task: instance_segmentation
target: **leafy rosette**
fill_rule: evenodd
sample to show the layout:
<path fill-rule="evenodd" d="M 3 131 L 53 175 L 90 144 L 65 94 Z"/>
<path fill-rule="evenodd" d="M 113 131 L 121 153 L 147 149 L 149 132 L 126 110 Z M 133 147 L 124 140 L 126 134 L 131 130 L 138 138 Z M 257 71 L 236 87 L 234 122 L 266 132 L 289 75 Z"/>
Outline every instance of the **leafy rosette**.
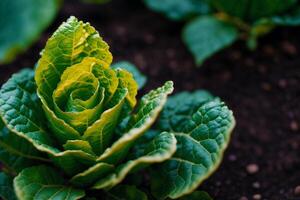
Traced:
<path fill-rule="evenodd" d="M 173 82 L 167 82 L 161 87 L 143 96 L 137 106 L 136 98 L 138 86 L 131 73 L 121 68 L 110 68 L 112 57 L 108 45 L 104 42 L 95 29 L 88 24 L 71 17 L 67 22 L 63 23 L 48 41 L 35 70 L 26 69 L 12 76 L 0 91 L 1 138 L 0 143 L 1 148 L 0 157 L 5 169 L 12 174 L 17 176 L 14 180 L 14 188 L 18 199 L 78 199 L 84 196 L 84 190 L 75 188 L 109 189 L 120 183 L 130 172 L 135 171 L 150 164 L 164 161 L 170 158 L 176 151 L 176 139 L 172 133 L 164 132 L 159 134 L 145 145 L 138 157 L 134 156 L 129 152 L 136 146 L 136 142 L 155 121 L 167 100 L 167 96 L 173 91 Z M 67 179 L 63 178 L 57 169 L 45 163 L 52 163 L 67 175 Z"/>

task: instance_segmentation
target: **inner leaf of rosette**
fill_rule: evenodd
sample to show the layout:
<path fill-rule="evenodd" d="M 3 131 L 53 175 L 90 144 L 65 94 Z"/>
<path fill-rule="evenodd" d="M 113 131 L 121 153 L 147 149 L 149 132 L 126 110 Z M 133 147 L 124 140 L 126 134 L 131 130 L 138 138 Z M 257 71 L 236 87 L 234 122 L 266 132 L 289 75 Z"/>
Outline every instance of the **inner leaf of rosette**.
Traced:
<path fill-rule="evenodd" d="M 54 108 L 53 107 L 56 117 L 64 121 L 64 126 L 69 126 L 78 133 L 78 137 L 66 137 L 65 142 L 63 139 L 64 148 L 70 150 L 82 150 L 89 153 L 100 155 L 111 143 L 116 126 L 119 121 L 119 117 L 126 102 L 130 107 L 134 107 L 136 101 L 135 97 L 137 92 L 137 87 L 131 87 L 127 80 L 129 73 L 125 71 L 117 71 L 110 69 L 108 65 L 94 58 L 85 58 L 82 62 L 74 65 L 68 68 L 64 71 L 58 84 L 52 95 Z M 58 131 L 54 127 L 52 131 Z M 52 127 L 56 124 L 51 124 Z M 48 120 L 52 123 L 54 121 Z M 130 75 L 133 81 L 132 75 Z"/>

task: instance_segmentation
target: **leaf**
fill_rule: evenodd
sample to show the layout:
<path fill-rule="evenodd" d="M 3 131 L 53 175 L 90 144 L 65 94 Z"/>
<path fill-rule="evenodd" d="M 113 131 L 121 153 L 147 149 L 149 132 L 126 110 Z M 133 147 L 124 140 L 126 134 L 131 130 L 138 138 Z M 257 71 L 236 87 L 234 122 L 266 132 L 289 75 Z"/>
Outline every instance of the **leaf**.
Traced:
<path fill-rule="evenodd" d="M 0 115 L 8 130 L 16 136 L 16 141 L 20 137 L 20 141 L 24 140 L 27 141 L 39 151 L 47 153 L 55 163 L 68 173 L 76 173 L 82 170 L 82 164 L 89 164 L 94 163 L 95 157 L 82 151 L 78 150 L 66 151 L 62 152 L 53 144 L 55 143 L 48 134 L 48 130 L 44 122 L 46 121 L 42 111 L 40 102 L 36 94 L 36 86 L 33 78 L 34 74 L 32 70 L 28 69 L 25 69 L 14 75 L 3 85 L 0 91 Z"/>
<path fill-rule="evenodd" d="M 147 81 L 147 77 L 141 73 L 137 67 L 131 63 L 126 61 L 121 61 L 116 63 L 115 63 L 111 66 L 113 69 L 117 69 L 119 68 L 124 69 L 131 73 L 133 76 L 138 85 L 138 89 L 142 89 L 146 83 Z"/>
<path fill-rule="evenodd" d="M 66 22 L 62 24 L 47 42 L 46 46 L 42 53 L 42 56 L 38 63 L 35 75 L 35 79 L 38 87 L 38 93 L 44 105 L 50 106 L 52 109 L 52 96 L 53 92 L 56 88 L 65 69 L 73 65 L 81 62 L 86 57 L 93 57 L 98 59 L 105 65 L 109 66 L 113 60 L 107 44 L 102 39 L 94 28 L 87 23 L 83 23 L 82 21 L 78 21 L 75 17 L 70 17 Z"/>
<path fill-rule="evenodd" d="M 183 39 L 188 48 L 194 56 L 197 65 L 200 66 L 206 59 L 210 57 L 215 53 L 230 45 L 235 42 L 238 38 L 238 32 L 236 28 L 232 25 L 222 21 L 210 16 L 206 16 L 202 17 L 198 17 L 189 23 L 184 27 L 183 34 Z"/>
<path fill-rule="evenodd" d="M 152 178 L 152 191 L 157 198 L 178 198 L 193 191 L 206 179 L 213 173 L 220 164 L 225 150 L 229 142 L 231 133 L 235 125 L 235 121 L 232 113 L 223 102 L 217 99 L 211 100 L 211 97 L 208 93 L 199 91 L 189 100 L 186 95 L 180 94 L 171 97 L 164 110 L 159 121 L 159 125 L 162 131 L 168 131 L 175 134 L 177 142 L 177 149 L 172 158 L 165 162 L 154 167 L 154 172 Z M 202 101 L 192 101 L 196 96 L 202 97 Z M 171 125 L 164 126 L 165 123 L 169 123 Z M 176 114 L 180 117 L 173 118 Z M 164 187 L 161 187 L 161 183 L 164 183 Z"/>
<path fill-rule="evenodd" d="M 42 32 L 48 27 L 53 20 L 58 10 L 59 5 L 57 0 L 16 0 L 12 1 L 8 0 L 0 0 L 0 21 L 1 26 L 0 33 L 0 63 L 4 63 L 11 62 L 16 56 L 18 54 L 23 52 L 37 40 Z"/>
<path fill-rule="evenodd" d="M 93 187 L 95 189 L 104 189 L 102 188 L 108 189 L 113 187 L 120 183 L 124 179 L 128 173 L 133 172 L 150 164 L 154 163 L 158 163 L 166 160 L 170 158 L 176 150 L 176 140 L 173 134 L 165 132 L 157 136 L 148 144 L 144 150 L 144 154 L 143 155 L 118 166 L 114 172 L 107 176 L 97 181 Z"/>
<path fill-rule="evenodd" d="M 202 191 L 196 191 L 188 195 L 184 196 L 178 199 L 181 200 L 213 200 L 211 196 L 206 192 Z"/>
<path fill-rule="evenodd" d="M 120 185 L 112 189 L 106 193 L 107 197 L 105 198 L 108 200 L 148 200 L 148 199 L 147 195 L 143 192 L 139 190 L 134 186 L 126 185 Z"/>
<path fill-rule="evenodd" d="M 17 200 L 17 199 L 14 192 L 13 185 L 13 179 L 2 172 L 0 174 L 0 195 L 1 199 L 6 200 Z"/>
<path fill-rule="evenodd" d="M 185 1 L 179 0 L 144 0 L 145 4 L 152 10 L 165 14 L 166 16 L 172 20 L 184 20 L 189 18 L 193 16 L 199 15 L 206 14 L 210 13 L 211 9 L 208 3 L 204 0 L 183 0 Z"/>
<path fill-rule="evenodd" d="M 258 0 L 211 0 L 213 4 L 216 8 L 229 14 L 243 19 L 252 21 L 264 17 L 273 16 L 271 15 L 279 14 L 285 11 L 290 8 L 297 3 L 297 0 L 284 0 L 286 1 L 278 0 L 262 0 L 264 1 Z"/>
<path fill-rule="evenodd" d="M 167 100 L 167 96 L 172 93 L 173 89 L 173 82 L 165 82 L 165 85 L 157 89 L 150 92 L 142 98 L 139 105 L 136 110 L 136 114 L 132 116 L 129 120 L 126 130 L 127 130 L 117 141 L 113 143 L 111 147 L 107 149 L 97 160 L 99 162 L 105 162 L 109 163 L 114 164 L 118 162 L 124 158 L 134 143 L 136 139 L 142 136 L 144 132 L 150 128 L 150 127 L 155 121 Z"/>
<path fill-rule="evenodd" d="M 6 171 L 8 171 L 10 174 L 15 175 L 25 168 L 33 165 L 36 164 L 37 160 L 40 161 L 48 161 L 47 159 L 43 157 L 43 155 L 34 148 L 33 145 L 26 140 L 12 133 L 6 128 L 1 120 L 0 121 L 0 159 L 1 163 Z"/>
<path fill-rule="evenodd" d="M 79 199 L 85 196 L 85 192 L 83 190 L 74 188 L 70 186 L 65 185 L 63 178 L 52 168 L 45 166 L 37 166 L 35 167 L 27 168 L 22 171 L 14 180 L 14 186 L 16 194 L 19 200 L 46 199 L 57 199 L 74 200 Z"/>
<path fill-rule="evenodd" d="M 285 14 L 273 16 L 272 17 L 264 18 L 255 23 L 257 24 L 260 24 L 272 26 L 276 25 L 277 26 L 298 26 L 300 23 L 300 7 L 296 7 L 296 8 Z"/>

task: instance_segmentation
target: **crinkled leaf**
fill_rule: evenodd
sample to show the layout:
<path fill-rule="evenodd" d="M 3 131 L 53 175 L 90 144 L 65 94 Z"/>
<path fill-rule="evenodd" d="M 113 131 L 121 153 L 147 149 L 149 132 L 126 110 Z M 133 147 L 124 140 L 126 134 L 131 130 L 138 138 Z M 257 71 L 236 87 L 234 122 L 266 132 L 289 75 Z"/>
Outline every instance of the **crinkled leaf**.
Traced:
<path fill-rule="evenodd" d="M 36 167 L 25 168 L 14 180 L 14 188 L 17 196 L 19 200 L 46 199 L 57 199 L 74 200 L 79 199 L 85 196 L 85 192 L 83 190 L 74 188 L 71 186 L 65 185 L 65 182 L 61 175 L 57 173 L 55 169 L 45 166 L 34 166 Z"/>
<path fill-rule="evenodd" d="M 250 20 L 256 20 L 262 17 L 273 16 L 271 15 L 279 14 L 285 11 L 290 8 L 297 3 L 297 0 L 283 0 L 285 1 L 279 0 L 233 0 L 211 0 L 216 8 L 229 14 L 243 19 Z"/>
<path fill-rule="evenodd" d="M 182 196 L 184 197 L 179 198 L 179 200 L 213 200 L 211 196 L 206 192 L 202 191 L 196 191 L 188 195 Z"/>
<path fill-rule="evenodd" d="M 36 86 L 33 78 L 34 74 L 32 70 L 26 69 L 14 75 L 3 85 L 0 91 L 0 114 L 3 121 L 6 125 L 10 132 L 22 138 L 19 141 L 26 140 L 34 146 L 38 150 L 49 154 L 56 164 L 62 168 L 68 173 L 75 173 L 81 171 L 83 166 L 80 163 L 89 164 L 95 162 L 95 157 L 80 150 L 75 150 L 62 152 L 53 146 L 55 142 L 49 137 L 46 125 L 44 124 L 45 120 L 39 99 L 36 94 Z"/>
<path fill-rule="evenodd" d="M 0 0 L 0 22 L 1 26 L 0 33 L 0 62 L 9 62 L 13 60 L 17 54 L 26 50 L 39 36 L 43 31 L 47 28 L 54 18 L 57 12 L 58 8 L 58 0 L 12 0 L 14 1 L 6 0 Z"/>
<path fill-rule="evenodd" d="M 76 175 L 71 179 L 72 184 L 82 187 L 90 186 L 98 180 L 102 178 L 108 174 L 109 173 L 113 171 L 115 167 L 112 165 L 104 163 L 97 163 L 88 169 L 83 172 Z"/>
<path fill-rule="evenodd" d="M 223 102 L 217 99 L 211 100 L 211 96 L 205 93 L 198 92 L 199 97 L 203 95 L 203 101 L 196 101 L 188 100 L 187 96 L 180 94 L 170 98 L 162 114 L 160 121 L 160 127 L 165 131 L 169 131 L 175 134 L 177 142 L 177 148 L 176 152 L 171 159 L 159 165 L 155 166 L 152 178 L 152 190 L 156 197 L 161 198 L 177 198 L 193 191 L 207 178 L 214 172 L 219 165 L 222 159 L 224 151 L 229 143 L 230 137 L 235 121 L 232 113 Z M 161 125 L 167 123 L 171 124 L 167 126 Z M 165 187 L 160 187 L 163 181 Z M 172 118 L 178 115 L 179 117 Z M 194 102 L 196 104 L 191 106 Z"/>
<path fill-rule="evenodd" d="M 148 198 L 146 194 L 134 186 L 126 185 L 120 185 L 112 189 L 106 193 L 106 200 L 148 200 Z"/>
<path fill-rule="evenodd" d="M 14 192 L 13 185 L 13 179 L 4 173 L 2 171 L 0 174 L 0 195 L 1 199 L 6 200 L 17 200 L 17 199 Z"/>
<path fill-rule="evenodd" d="M 47 159 L 43 157 L 45 155 L 43 155 L 35 149 L 33 145 L 25 139 L 20 137 L 15 134 L 11 132 L 6 128 L 1 120 L 0 121 L 0 160 L 4 168 L 10 173 L 15 175 L 25 168 L 34 165 L 38 161 L 47 161 Z"/>
<path fill-rule="evenodd" d="M 35 75 L 36 83 L 38 87 L 38 94 L 42 101 L 45 112 L 52 129 L 62 143 L 69 139 L 79 139 L 79 135 L 78 131 L 65 121 L 57 116 L 57 112 L 54 112 L 53 92 L 57 89 L 59 83 L 64 81 L 63 75 L 70 78 L 66 69 L 79 63 L 84 62 L 83 59 L 89 57 L 90 59 L 95 58 L 91 63 L 86 65 L 91 69 L 95 66 L 102 69 L 108 68 L 112 60 L 112 56 L 106 43 L 101 38 L 96 30 L 87 23 L 83 23 L 82 21 L 78 21 L 75 17 L 70 17 L 67 22 L 63 23 L 47 42 L 46 46 L 42 53 L 42 56 L 38 63 Z M 71 86 L 77 85 L 80 86 L 80 83 L 74 82 Z M 81 69 L 79 67 L 75 69 Z M 66 104 L 68 102 L 62 102 Z"/>
<path fill-rule="evenodd" d="M 143 88 L 146 83 L 147 79 L 147 77 L 141 73 L 137 67 L 131 63 L 126 61 L 122 61 L 115 63 L 111 66 L 114 70 L 115 69 L 119 68 L 124 69 L 131 73 L 133 76 L 138 85 L 138 89 L 139 89 Z"/>
<path fill-rule="evenodd" d="M 134 144 L 135 140 L 142 136 L 144 132 L 150 128 L 150 127 L 155 121 L 167 100 L 167 96 L 172 93 L 173 89 L 173 82 L 166 82 L 164 86 L 150 92 L 142 98 L 136 110 L 136 114 L 132 115 L 129 121 L 126 129 L 127 131 L 109 148 L 96 160 L 102 162 L 112 163 L 113 164 L 118 162 L 124 158 L 127 154 L 129 150 L 132 146 Z"/>
<path fill-rule="evenodd" d="M 211 10 L 209 5 L 207 1 L 205 0 L 144 0 L 145 4 L 151 9 L 158 12 L 165 14 L 166 16 L 172 20 L 183 20 L 196 15 L 204 14 L 208 14 Z"/>
<path fill-rule="evenodd" d="M 228 23 L 219 20 L 211 16 L 202 16 L 204 17 L 199 17 L 190 22 L 184 27 L 183 34 L 183 39 L 188 48 L 194 56 L 197 65 L 201 65 L 206 59 L 210 57 L 215 53 L 230 45 L 238 39 L 238 32 L 236 28 L 232 25 Z"/>
<path fill-rule="evenodd" d="M 142 156 L 132 160 L 130 160 L 125 163 L 118 166 L 114 172 L 104 178 L 100 179 L 93 187 L 95 189 L 111 188 L 118 184 L 125 178 L 128 173 L 133 172 L 141 168 L 153 163 L 158 163 L 166 160 L 170 158 L 176 150 L 176 140 L 173 134 L 164 132 L 154 138 L 145 148 Z"/>

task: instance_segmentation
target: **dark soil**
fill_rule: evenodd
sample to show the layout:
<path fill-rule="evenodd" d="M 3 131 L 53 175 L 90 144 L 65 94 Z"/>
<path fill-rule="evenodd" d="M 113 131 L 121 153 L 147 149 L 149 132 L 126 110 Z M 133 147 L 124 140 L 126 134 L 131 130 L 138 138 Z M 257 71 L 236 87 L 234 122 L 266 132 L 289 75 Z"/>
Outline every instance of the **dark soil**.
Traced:
<path fill-rule="evenodd" d="M 248 52 L 241 42 L 223 51 L 209 60 L 200 68 L 196 68 L 191 55 L 182 43 L 180 34 L 183 24 L 171 22 L 159 14 L 154 13 L 145 8 L 139 0 L 113 0 L 111 4 L 97 6 L 80 3 L 76 1 L 66 1 L 55 22 L 35 45 L 11 64 L 0 66 L 0 83 L 4 82 L 15 72 L 24 67 L 32 67 L 39 58 L 39 51 L 43 48 L 48 37 L 56 29 L 59 24 L 72 14 L 83 20 L 88 21 L 99 30 L 103 37 L 110 45 L 116 61 L 126 59 L 136 64 L 149 78 L 146 91 L 160 85 L 167 80 L 171 80 L 175 82 L 176 91 L 206 89 L 219 96 L 227 103 L 234 112 L 237 122 L 231 144 L 226 152 L 223 163 L 217 172 L 203 184 L 199 188 L 207 191 L 217 200 L 243 200 L 247 199 L 290 200 L 300 199 L 295 192 L 295 188 L 300 185 L 300 42 L 300 28 L 278 29 L 260 41 L 260 45 L 256 52 Z"/>

